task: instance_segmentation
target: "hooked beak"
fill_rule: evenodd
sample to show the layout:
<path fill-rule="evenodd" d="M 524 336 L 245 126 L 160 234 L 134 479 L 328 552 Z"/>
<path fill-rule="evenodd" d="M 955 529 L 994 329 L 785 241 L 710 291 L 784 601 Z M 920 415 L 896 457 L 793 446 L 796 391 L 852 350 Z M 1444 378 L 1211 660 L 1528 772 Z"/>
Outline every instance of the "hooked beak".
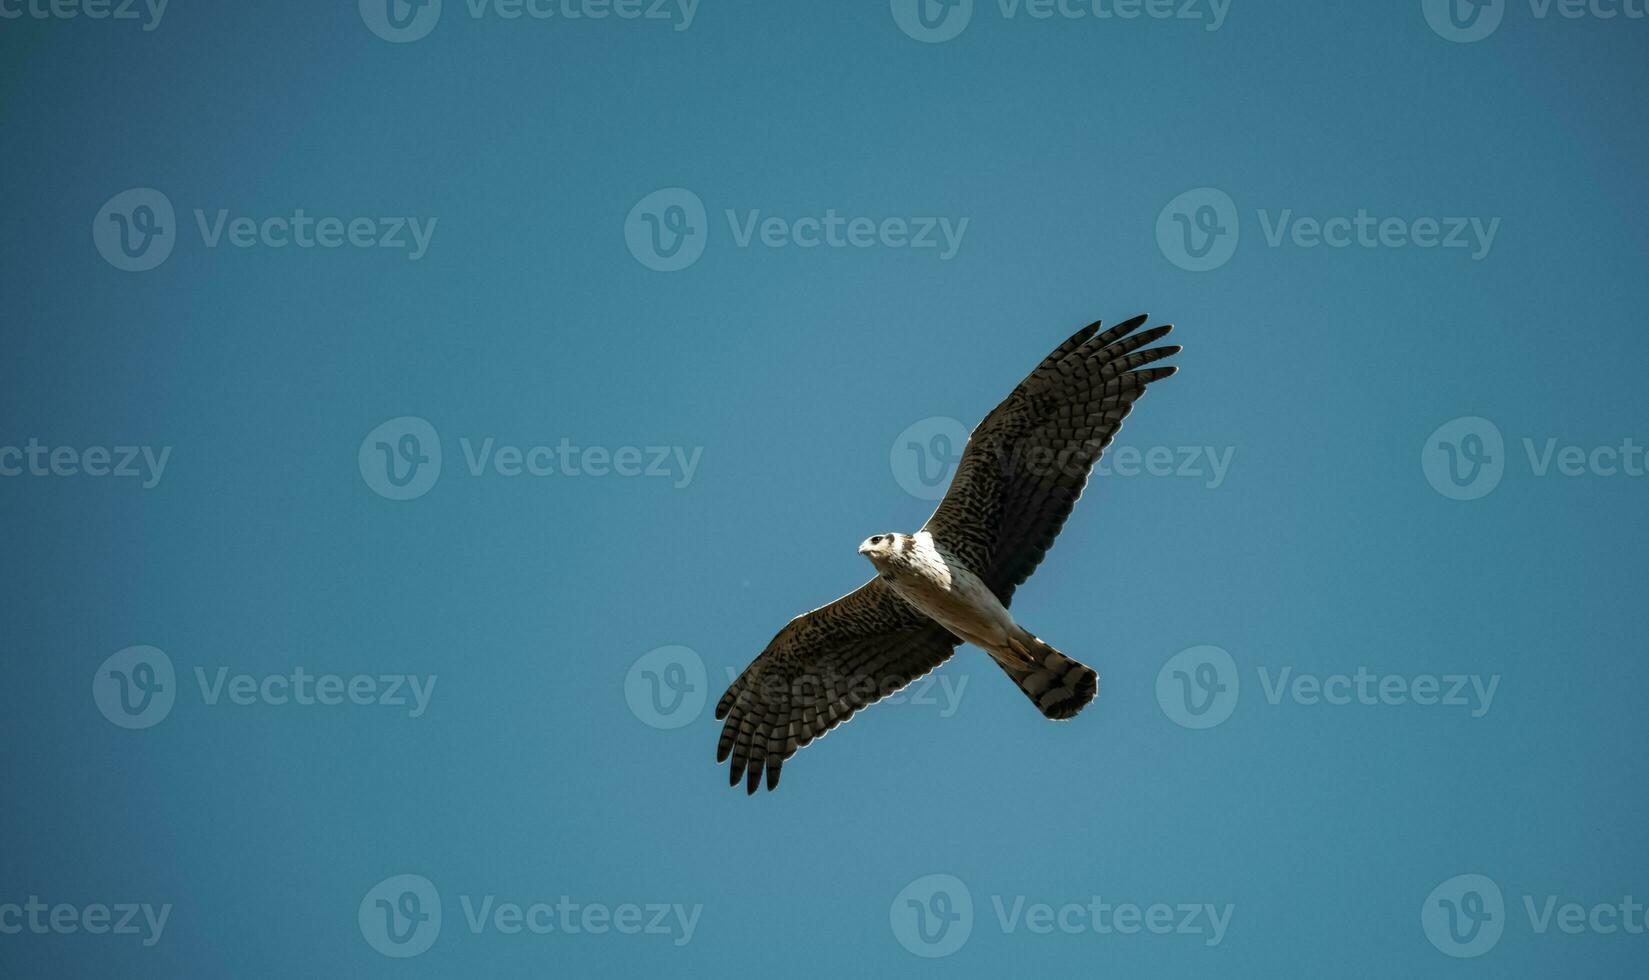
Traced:
<path fill-rule="evenodd" d="M 871 546 L 867 538 L 867 540 L 861 543 L 857 550 L 859 555 L 868 555 L 871 550 Z"/>

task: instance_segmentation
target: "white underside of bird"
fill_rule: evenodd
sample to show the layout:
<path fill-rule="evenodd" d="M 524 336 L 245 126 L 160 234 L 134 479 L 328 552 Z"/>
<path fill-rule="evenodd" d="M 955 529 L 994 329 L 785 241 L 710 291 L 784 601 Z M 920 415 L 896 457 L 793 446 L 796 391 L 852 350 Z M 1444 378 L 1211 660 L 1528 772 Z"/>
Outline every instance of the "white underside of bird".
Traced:
<path fill-rule="evenodd" d="M 1067 718 L 1092 699 L 1097 679 L 1092 670 L 1064 655 L 1016 623 L 1006 607 L 976 574 L 938 545 L 930 532 L 920 531 L 912 535 L 893 533 L 873 536 L 860 544 L 859 553 L 871 561 L 880 579 L 902 599 L 959 638 L 983 649 L 1041 705 L 1043 700 L 1059 705 L 1051 717 Z M 1079 703 L 1069 707 L 1066 698 L 1078 699 Z"/>
<path fill-rule="evenodd" d="M 999 657 L 1012 655 L 1007 645 L 1018 628 L 1008 610 L 975 574 L 936 545 L 931 534 L 923 530 L 913 535 L 880 535 L 861 544 L 859 551 L 875 566 L 880 577 L 897 595 L 962 639 Z M 881 546 L 891 538 L 892 546 Z"/>

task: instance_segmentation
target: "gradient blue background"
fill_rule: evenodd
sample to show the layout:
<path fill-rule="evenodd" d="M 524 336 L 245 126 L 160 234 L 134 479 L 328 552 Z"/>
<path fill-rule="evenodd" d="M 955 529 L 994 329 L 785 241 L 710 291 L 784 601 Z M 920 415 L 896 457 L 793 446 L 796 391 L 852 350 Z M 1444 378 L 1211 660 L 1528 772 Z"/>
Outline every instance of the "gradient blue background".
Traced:
<path fill-rule="evenodd" d="M 886 5 L 703 1 L 690 31 L 646 23 L 470 20 L 455 0 L 427 39 L 395 46 L 368 32 L 352 1 L 173 5 L 157 31 L 93 21 L 0 21 L 1 443 L 173 445 L 160 487 L 88 478 L 3 478 L 0 901 L 175 903 L 158 947 L 114 936 L 0 935 L 4 976 L 917 975 L 1280 976 L 1629 976 L 1649 964 L 1649 936 L 1534 936 L 1521 919 L 1522 893 L 1596 902 L 1649 894 L 1644 728 L 1644 480 L 1533 478 L 1517 458 L 1494 495 L 1460 504 L 1431 490 L 1418 462 L 1428 432 L 1462 414 L 1493 418 L 1509 440 L 1646 444 L 1646 21 L 1537 21 L 1518 3 L 1492 39 L 1453 45 L 1429 30 L 1416 3 L 1236 2 L 1220 32 L 1181 22 L 1006 21 L 986 2 L 958 40 L 921 45 L 897 29 Z M 1147 478 L 1101 480 L 1013 608 L 1021 620 L 1102 672 L 1101 700 L 1071 725 L 1050 725 L 971 647 L 940 670 L 969 682 L 959 711 L 880 705 L 789 763 L 780 792 L 751 799 L 726 789 L 709 712 L 676 732 L 647 727 L 625 705 L 625 671 L 650 648 L 681 643 L 703 655 L 716 694 L 786 619 L 863 581 L 859 539 L 927 516 L 889 472 L 893 436 L 924 416 L 979 417 L 1075 326 L 1143 311 L 1180 325 L 1183 372 L 1134 413 L 1123 443 L 1234 447 L 1225 485 Z M 191 210 L 439 217 L 429 256 L 415 263 L 394 252 L 205 249 L 191 231 L 158 270 L 124 274 L 100 259 L 88 231 L 103 201 L 134 185 L 162 189 L 192 226 Z M 116 729 L 92 705 L 92 671 L 116 649 L 161 646 L 180 670 L 437 673 L 432 710 L 204 706 L 188 677 L 172 716 L 147 732 Z M 721 209 L 969 217 L 961 253 L 734 248 Z M 705 447 L 690 487 L 654 480 L 467 477 L 455 438 Z M 1265 247 L 1257 210 L 1504 218 L 1493 253 Z M 1450 708 L 1267 705 L 1252 670 L 1351 671 L 1498 674 L 1503 678 L 1487 718 Z M 456 897 L 704 904 L 695 938 L 470 935 Z M 1002 934 L 989 896 L 1044 901 L 1235 902 L 1221 946 L 1185 937 Z M 1421 933 L 1419 908 L 1433 885 L 1464 871 L 1491 875 L 1518 907 L 1499 948 L 1477 961 L 1444 958 Z M 444 436 L 448 470 L 427 497 L 396 504 L 369 491 L 354 459 L 365 432 L 399 414 L 427 417 Z M 703 196 L 716 229 L 702 261 L 680 274 L 650 272 L 625 250 L 625 214 L 645 193 L 679 184 Z M 375 882 L 402 871 L 428 875 L 446 898 L 442 938 L 418 959 L 388 960 L 362 940 L 355 907 Z M 1179 192 L 1208 184 L 1232 194 L 1246 222 L 1238 255 L 1215 273 L 1182 272 L 1156 248 L 1156 215 Z M 1153 684 L 1169 655 L 1204 642 L 1229 649 L 1245 673 L 1243 699 L 1224 726 L 1189 732 L 1163 716 Z M 948 960 L 911 957 L 888 925 L 894 894 L 931 871 L 966 880 L 979 913 L 970 942 Z"/>

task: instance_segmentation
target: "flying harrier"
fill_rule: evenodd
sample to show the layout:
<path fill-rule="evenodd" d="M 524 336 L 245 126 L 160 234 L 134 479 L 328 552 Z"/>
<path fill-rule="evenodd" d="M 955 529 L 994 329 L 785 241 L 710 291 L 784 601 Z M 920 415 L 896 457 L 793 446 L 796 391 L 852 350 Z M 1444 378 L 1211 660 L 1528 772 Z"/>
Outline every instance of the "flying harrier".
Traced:
<path fill-rule="evenodd" d="M 973 432 L 946 495 L 925 525 L 914 534 L 884 533 L 868 537 L 857 549 L 876 568 L 876 577 L 850 594 L 790 621 L 720 698 L 715 718 L 726 719 L 717 747 L 718 764 L 731 756 L 730 786 L 747 776 L 747 792 L 754 794 L 765 768 L 768 790 L 777 787 L 783 761 L 866 706 L 893 693 L 947 660 L 963 640 L 985 649 L 1047 719 L 1070 719 L 1096 696 L 1098 675 L 1016 624 L 1006 609 L 1015 590 L 1039 564 L 1083 491 L 1090 471 L 1148 385 L 1174 374 L 1175 367 L 1142 368 L 1181 351 L 1178 345 L 1141 349 L 1170 333 L 1170 324 L 1133 333 L 1148 320 L 1142 315 L 1100 333 L 1100 322 L 1084 327 L 1041 362 Z"/>

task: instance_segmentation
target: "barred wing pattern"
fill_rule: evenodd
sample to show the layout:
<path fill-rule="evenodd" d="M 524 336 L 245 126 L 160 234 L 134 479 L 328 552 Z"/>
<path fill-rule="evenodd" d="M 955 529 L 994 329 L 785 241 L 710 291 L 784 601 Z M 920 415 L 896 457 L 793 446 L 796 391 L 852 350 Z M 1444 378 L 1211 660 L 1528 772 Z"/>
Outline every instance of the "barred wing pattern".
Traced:
<path fill-rule="evenodd" d="M 899 690 L 949 658 L 961 641 L 874 579 L 852 593 L 790 621 L 729 688 L 716 707 L 715 718 L 726 719 L 717 747 L 717 763 L 731 757 L 730 786 L 747 777 L 747 793 L 754 793 L 765 769 L 768 790 L 776 788 L 784 761 L 864 707 Z"/>
<path fill-rule="evenodd" d="M 1142 315 L 1100 333 L 1101 322 L 1084 327 L 1052 353 L 973 431 L 948 491 L 925 527 L 940 545 L 976 572 L 1005 605 L 1045 556 L 1084 489 L 1091 470 L 1149 384 L 1174 374 L 1176 367 L 1140 369 L 1182 350 L 1175 345 L 1139 350 L 1170 333 L 1171 324 L 1133 333 L 1149 320 Z"/>

